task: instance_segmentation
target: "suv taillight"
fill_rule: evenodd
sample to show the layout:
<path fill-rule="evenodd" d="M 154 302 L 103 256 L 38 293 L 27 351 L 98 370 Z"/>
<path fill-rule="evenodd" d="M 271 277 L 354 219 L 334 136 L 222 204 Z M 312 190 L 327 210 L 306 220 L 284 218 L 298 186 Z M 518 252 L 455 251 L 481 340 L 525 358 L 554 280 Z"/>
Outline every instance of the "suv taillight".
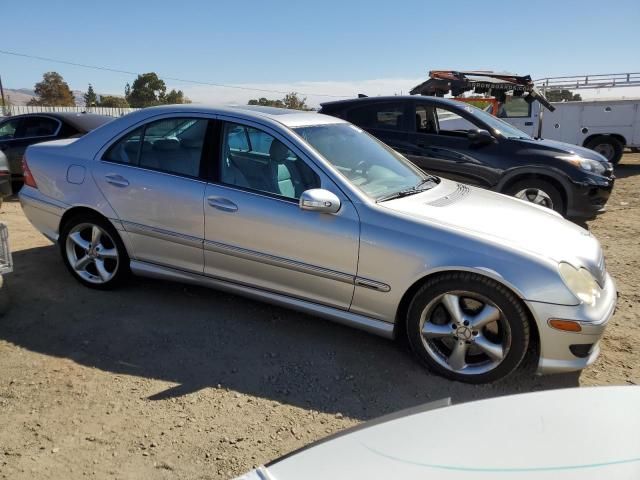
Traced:
<path fill-rule="evenodd" d="M 22 164 L 24 179 L 24 184 L 26 185 L 37 189 L 38 188 L 34 178 L 28 166 L 27 160 L 26 156 L 23 156 L 22 160 Z"/>

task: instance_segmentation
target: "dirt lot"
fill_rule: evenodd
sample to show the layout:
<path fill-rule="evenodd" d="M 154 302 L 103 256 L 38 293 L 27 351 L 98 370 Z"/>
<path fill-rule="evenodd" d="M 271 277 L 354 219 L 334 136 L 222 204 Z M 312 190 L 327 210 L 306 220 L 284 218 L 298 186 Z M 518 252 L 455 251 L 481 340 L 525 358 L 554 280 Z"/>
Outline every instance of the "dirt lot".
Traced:
<path fill-rule="evenodd" d="M 131 478 L 228 478 L 341 429 L 382 414 L 448 396 L 455 402 L 534 390 L 582 385 L 640 384 L 640 154 L 626 155 L 617 171 L 618 179 L 607 213 L 587 225 L 605 246 L 609 269 L 619 284 L 620 305 L 608 329 L 597 364 L 580 374 L 543 377 L 520 374 L 498 384 L 475 387 L 447 381 L 426 372 L 397 344 L 319 319 L 210 290 L 136 278 L 124 290 L 100 293 L 82 287 L 65 271 L 56 249 L 27 223 L 17 202 L 3 204 L 0 220 L 9 225 L 16 271 L 7 278 L 14 307 L 0 322 L 0 478 L 14 479 Z"/>

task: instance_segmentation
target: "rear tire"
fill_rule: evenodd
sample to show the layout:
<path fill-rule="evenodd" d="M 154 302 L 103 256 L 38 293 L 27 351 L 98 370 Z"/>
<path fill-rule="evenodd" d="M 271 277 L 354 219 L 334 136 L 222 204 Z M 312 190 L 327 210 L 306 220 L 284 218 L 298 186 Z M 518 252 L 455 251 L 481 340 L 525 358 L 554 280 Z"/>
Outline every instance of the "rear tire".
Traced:
<path fill-rule="evenodd" d="M 548 181 L 535 178 L 521 180 L 510 186 L 504 193 L 529 202 L 549 208 L 559 213 L 564 216 L 565 212 L 565 203 L 561 192 L 553 185 Z"/>
<path fill-rule="evenodd" d="M 617 138 L 607 135 L 600 135 L 588 141 L 585 145 L 588 148 L 597 152 L 604 156 L 607 160 L 613 164 L 618 164 L 623 154 L 624 146 Z"/>
<path fill-rule="evenodd" d="M 89 288 L 101 289 L 105 290 L 114 288 L 121 284 L 130 274 L 130 261 L 125 247 L 116 229 L 105 219 L 97 215 L 82 213 L 70 218 L 63 226 L 60 233 L 59 246 L 63 260 L 67 268 L 78 281 Z"/>

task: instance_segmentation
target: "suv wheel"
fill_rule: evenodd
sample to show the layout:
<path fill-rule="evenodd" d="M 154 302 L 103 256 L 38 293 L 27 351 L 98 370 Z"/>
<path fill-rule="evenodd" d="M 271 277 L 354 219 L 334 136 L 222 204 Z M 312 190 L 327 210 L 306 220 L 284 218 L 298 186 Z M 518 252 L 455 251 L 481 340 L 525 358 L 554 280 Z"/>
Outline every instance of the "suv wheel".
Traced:
<path fill-rule="evenodd" d="M 434 372 L 451 379 L 469 383 L 484 383 L 504 378 L 519 366 L 526 354 L 529 342 L 529 323 L 524 309 L 518 298 L 505 287 L 490 279 L 476 274 L 464 272 L 451 272 L 429 279 L 416 294 L 409 308 L 406 329 L 410 346 L 418 358 Z"/>
<path fill-rule="evenodd" d="M 507 189 L 505 193 L 520 199 L 542 206 L 549 208 L 564 216 L 565 207 L 562 195 L 556 187 L 547 181 L 533 178 L 518 181 Z"/>
<path fill-rule="evenodd" d="M 118 285 L 129 273 L 129 259 L 125 248 L 115 228 L 107 221 L 97 216 L 85 215 L 80 215 L 70 219 L 62 228 L 59 242 L 62 256 L 65 264 L 74 277 L 87 287 L 101 289 L 111 289 Z"/>

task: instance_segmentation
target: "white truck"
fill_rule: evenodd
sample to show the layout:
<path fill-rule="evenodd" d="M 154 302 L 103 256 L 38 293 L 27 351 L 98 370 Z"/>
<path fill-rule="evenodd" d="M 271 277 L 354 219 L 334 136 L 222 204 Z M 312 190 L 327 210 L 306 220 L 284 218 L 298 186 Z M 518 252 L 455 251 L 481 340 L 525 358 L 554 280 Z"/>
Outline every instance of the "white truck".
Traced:
<path fill-rule="evenodd" d="M 541 138 L 561 141 L 590 148 L 600 153 L 613 163 L 618 163 L 622 155 L 624 147 L 640 148 L 640 99 L 625 100 L 606 100 L 554 102 L 555 111 L 543 110 Z M 497 116 L 532 136 L 538 136 L 540 110 L 543 109 L 539 102 L 527 103 L 520 97 L 507 96 L 507 100 L 500 109 Z"/>

